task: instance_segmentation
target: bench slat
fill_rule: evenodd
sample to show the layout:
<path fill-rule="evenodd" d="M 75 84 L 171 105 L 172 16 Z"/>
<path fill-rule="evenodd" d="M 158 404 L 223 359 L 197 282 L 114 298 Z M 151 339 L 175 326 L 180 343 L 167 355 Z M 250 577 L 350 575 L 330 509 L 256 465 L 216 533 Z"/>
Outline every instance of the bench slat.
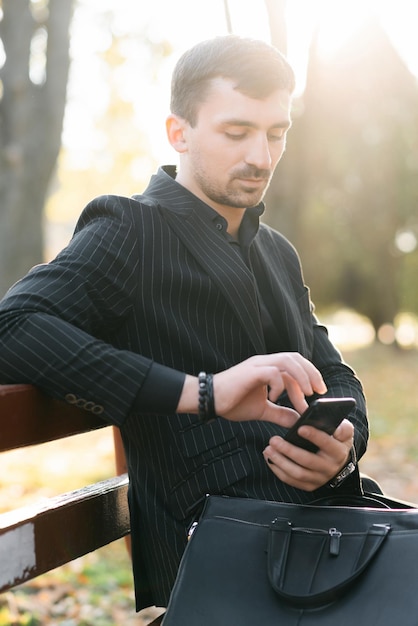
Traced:
<path fill-rule="evenodd" d="M 20 385 L 0 385 L 0 452 L 55 440 L 68 436 L 91 431 L 107 426 L 103 420 L 89 412 L 47 396 L 31 385 Z"/>
<path fill-rule="evenodd" d="M 127 497 L 128 477 L 125 475 L 109 479 L 50 499 L 45 502 L 0 515 L 0 592 L 4 591 L 90 552 L 130 533 L 129 515 Z"/>

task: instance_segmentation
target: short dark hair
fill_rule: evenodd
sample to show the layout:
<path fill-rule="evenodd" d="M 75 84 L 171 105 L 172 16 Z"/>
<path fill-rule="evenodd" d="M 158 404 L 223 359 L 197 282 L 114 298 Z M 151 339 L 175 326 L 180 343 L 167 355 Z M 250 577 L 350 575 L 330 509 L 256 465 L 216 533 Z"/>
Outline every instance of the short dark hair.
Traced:
<path fill-rule="evenodd" d="M 263 99 L 278 89 L 283 89 L 293 93 L 295 86 L 294 72 L 285 57 L 274 47 L 262 41 L 233 35 L 227 35 L 200 42 L 182 55 L 176 65 L 172 76 L 171 93 L 171 112 L 187 120 L 192 126 L 196 124 L 199 105 L 206 99 L 211 80 L 218 77 L 230 79 L 235 83 L 235 89 L 252 98 Z"/>

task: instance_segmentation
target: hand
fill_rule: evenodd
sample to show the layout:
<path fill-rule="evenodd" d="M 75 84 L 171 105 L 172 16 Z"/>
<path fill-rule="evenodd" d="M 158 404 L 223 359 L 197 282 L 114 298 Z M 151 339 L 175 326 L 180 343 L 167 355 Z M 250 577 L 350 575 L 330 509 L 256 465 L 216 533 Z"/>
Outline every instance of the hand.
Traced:
<path fill-rule="evenodd" d="M 297 352 L 257 355 L 215 375 L 213 380 L 215 407 L 216 413 L 226 419 L 233 421 L 266 420 L 289 428 L 308 406 L 305 397 L 317 393 L 325 393 L 327 389 L 320 373 L 314 365 Z M 195 377 L 187 376 L 177 410 L 179 412 L 197 412 L 197 381 Z M 276 405 L 275 401 L 285 389 L 295 410 Z"/>
<path fill-rule="evenodd" d="M 291 486 L 310 492 L 328 483 L 347 463 L 353 443 L 354 433 L 354 426 L 349 420 L 345 419 L 331 436 L 322 431 L 311 426 L 304 426 L 299 429 L 299 434 L 319 447 L 319 451 L 315 453 L 310 452 L 291 444 L 278 436 L 272 437 L 269 444 L 263 452 L 264 457 L 273 473 L 281 480 Z"/>

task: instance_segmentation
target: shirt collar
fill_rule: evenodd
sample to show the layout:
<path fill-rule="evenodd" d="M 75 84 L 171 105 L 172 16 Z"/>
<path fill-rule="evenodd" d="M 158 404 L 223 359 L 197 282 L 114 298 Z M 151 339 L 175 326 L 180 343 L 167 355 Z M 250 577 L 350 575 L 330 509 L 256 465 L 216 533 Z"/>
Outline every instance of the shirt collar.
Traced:
<path fill-rule="evenodd" d="M 156 177 L 164 177 L 166 185 L 176 190 L 176 199 L 182 197 L 185 205 L 189 207 L 192 205 L 193 209 L 198 211 L 202 218 L 208 223 L 212 223 L 214 228 L 223 233 L 228 239 L 227 228 L 227 221 L 217 211 L 201 200 L 186 188 L 179 184 L 175 179 L 177 171 L 176 166 L 170 165 L 160 167 Z M 241 246 L 248 247 L 252 242 L 258 232 L 260 217 L 264 213 L 265 207 L 264 203 L 260 202 L 257 206 L 246 209 L 240 228 L 239 235 L 239 242 Z"/>

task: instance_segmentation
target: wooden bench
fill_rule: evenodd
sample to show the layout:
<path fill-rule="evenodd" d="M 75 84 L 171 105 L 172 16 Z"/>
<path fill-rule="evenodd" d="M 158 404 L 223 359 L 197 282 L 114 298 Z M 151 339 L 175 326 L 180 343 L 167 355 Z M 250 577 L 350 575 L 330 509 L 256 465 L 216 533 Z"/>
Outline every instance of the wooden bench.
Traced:
<path fill-rule="evenodd" d="M 52 498 L 39 503 L 0 514 L 0 593 L 97 549 L 130 533 L 129 513 L 127 499 L 128 478 L 126 473 Z M 104 422 L 89 412 L 46 397 L 31 385 L 0 385 L 0 452 L 44 443 L 105 427 Z M 114 428 L 117 467 L 120 474 L 124 467 L 124 457 L 120 439 L 119 430 Z"/>
<path fill-rule="evenodd" d="M 37 504 L 16 509 L 0 514 L 0 593 L 10 590 L 16 586 L 119 539 L 124 537 L 130 554 L 130 523 L 127 497 L 128 481 L 126 470 L 126 461 L 118 427 L 113 427 L 115 455 L 116 476 L 42 501 Z M 49 398 L 31 385 L 0 385 L 0 452 L 8 451 L 49 442 L 96 430 L 108 426 L 100 418 L 80 408 Z M 148 626 L 158 626 L 161 622 L 163 615 L 159 615 Z"/>

